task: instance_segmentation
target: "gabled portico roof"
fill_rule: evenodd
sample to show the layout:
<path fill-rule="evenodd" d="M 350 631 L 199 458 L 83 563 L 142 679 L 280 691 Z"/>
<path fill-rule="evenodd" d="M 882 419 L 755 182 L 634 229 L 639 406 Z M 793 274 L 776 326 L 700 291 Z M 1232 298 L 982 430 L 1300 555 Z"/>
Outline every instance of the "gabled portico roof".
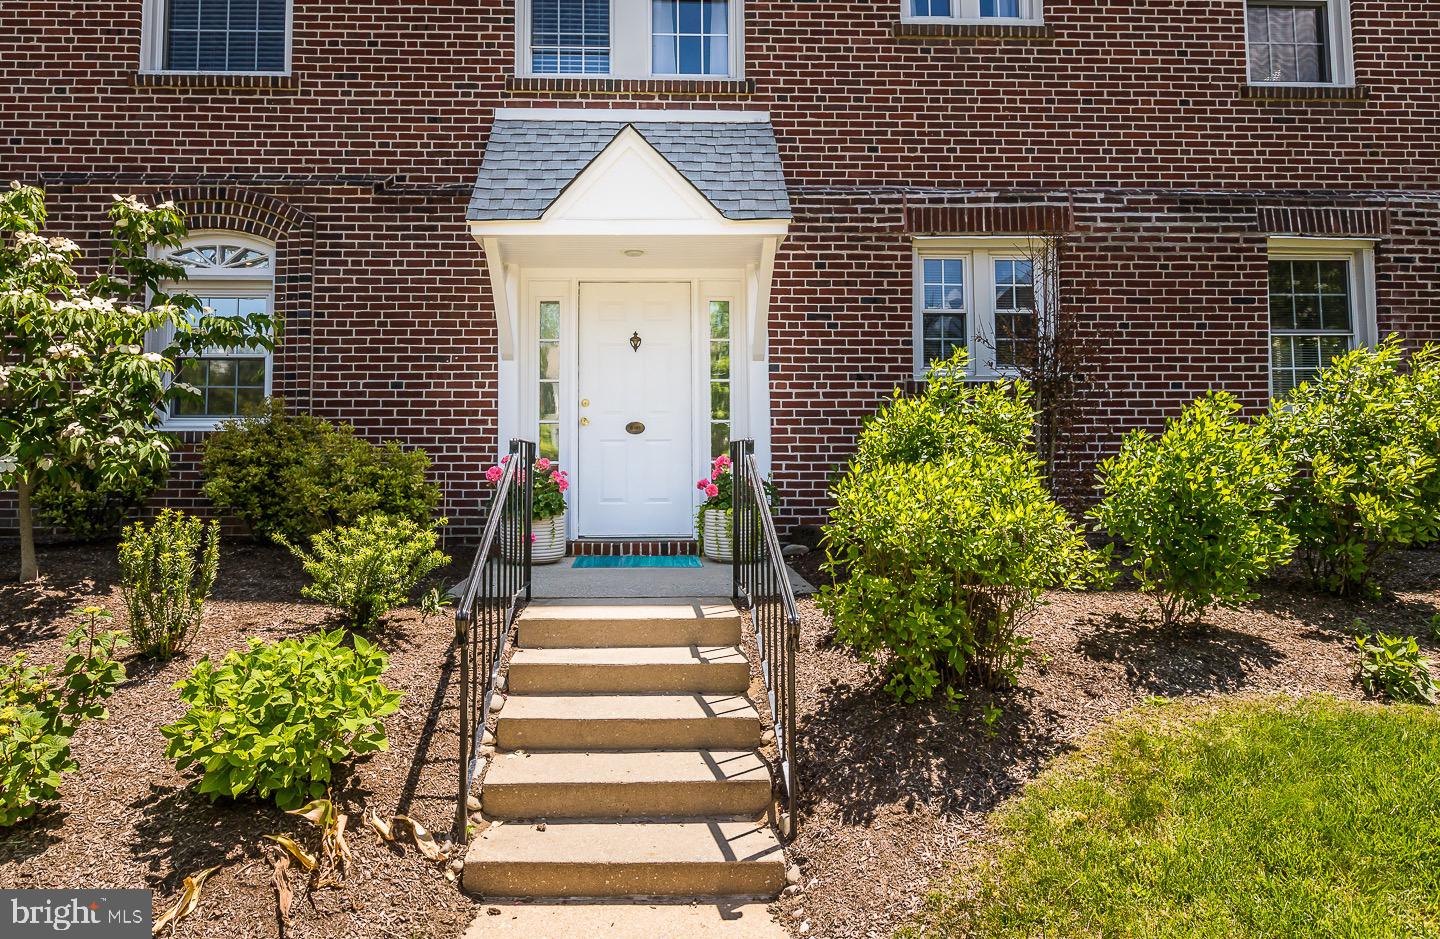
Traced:
<path fill-rule="evenodd" d="M 700 193 L 723 218 L 734 221 L 789 220 L 791 212 L 774 133 L 768 120 L 648 120 L 644 119 L 586 120 L 514 117 L 501 114 L 494 123 L 466 217 L 470 222 L 540 220 L 557 199 L 627 128 L 631 128 Z"/>

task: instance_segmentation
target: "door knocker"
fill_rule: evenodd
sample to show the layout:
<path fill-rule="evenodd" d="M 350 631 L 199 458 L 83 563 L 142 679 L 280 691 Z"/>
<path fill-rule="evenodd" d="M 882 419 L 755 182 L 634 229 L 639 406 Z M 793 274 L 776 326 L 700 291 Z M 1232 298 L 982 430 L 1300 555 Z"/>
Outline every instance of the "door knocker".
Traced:
<path fill-rule="evenodd" d="M 643 341 L 637 332 L 633 333 L 629 340 L 632 350 L 638 352 L 639 349 Z"/>

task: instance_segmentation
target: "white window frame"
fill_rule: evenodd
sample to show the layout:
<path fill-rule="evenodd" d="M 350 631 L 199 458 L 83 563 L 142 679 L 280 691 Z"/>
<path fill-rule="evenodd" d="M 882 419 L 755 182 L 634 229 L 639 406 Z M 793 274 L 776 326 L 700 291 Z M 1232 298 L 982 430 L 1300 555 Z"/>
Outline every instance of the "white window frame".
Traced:
<path fill-rule="evenodd" d="M 168 69 L 164 67 L 166 42 L 166 10 L 167 0 L 142 0 L 141 66 L 140 71 L 145 74 L 170 75 L 221 75 L 282 77 L 291 75 L 294 30 L 293 25 L 293 0 L 286 0 L 285 47 L 285 65 L 282 71 L 266 71 L 258 70 L 234 71 L 214 69 Z"/>
<path fill-rule="evenodd" d="M 1307 6 L 1321 5 L 1325 6 L 1326 41 L 1330 79 L 1322 82 L 1279 82 L 1257 81 L 1250 75 L 1250 38 L 1248 16 L 1251 0 L 1246 0 L 1242 12 L 1242 29 L 1245 40 L 1245 73 L 1247 84 L 1259 87 L 1353 87 L 1355 82 L 1351 25 L 1350 0 L 1315 0 L 1311 2 L 1298 2 L 1292 5 Z M 1288 5 L 1281 0 L 1277 0 L 1278 5 Z"/>
<path fill-rule="evenodd" d="M 263 273 L 240 269 L 207 271 L 203 275 L 166 283 L 166 289 L 198 296 L 257 298 L 265 297 L 269 314 L 273 317 L 275 310 L 276 246 L 262 240 L 228 231 L 213 230 L 192 233 L 179 247 L 166 252 L 167 256 L 192 247 L 220 243 L 239 246 L 263 252 L 270 258 L 269 269 Z M 171 406 L 167 406 L 161 420 L 161 429 L 172 431 L 207 431 L 216 429 L 223 422 L 233 420 L 235 416 L 176 416 Z M 264 359 L 264 397 L 272 397 L 274 372 L 273 350 L 263 348 L 231 350 L 224 352 L 226 357 Z M 168 345 L 171 336 L 153 336 L 153 343 L 158 349 Z M 177 376 L 181 363 L 176 361 Z"/>
<path fill-rule="evenodd" d="M 969 357 L 966 375 L 970 380 L 985 381 L 1018 376 L 1018 368 L 995 365 L 995 261 L 1019 259 L 1036 261 L 1044 249 L 1042 236 L 975 236 L 971 237 L 923 237 L 914 239 L 912 275 L 912 319 L 914 376 L 921 381 L 930 373 L 930 363 L 925 360 L 924 343 L 925 286 L 923 264 L 926 259 L 958 259 L 964 261 L 965 303 Z M 1050 285 L 1043 282 L 1045 273 L 1038 262 L 1034 271 L 1036 329 L 1046 328 L 1042 313 Z"/>
<path fill-rule="evenodd" d="M 950 0 L 951 16 L 917 16 L 913 14 L 913 0 L 900 0 L 901 21 L 909 23 L 945 23 L 1035 25 L 1043 25 L 1043 0 L 1020 0 L 1021 17 L 981 16 L 980 0 Z"/>
<path fill-rule="evenodd" d="M 1274 394 L 1273 355 L 1269 338 L 1276 334 L 1270 323 L 1268 266 L 1270 261 L 1304 260 L 1344 260 L 1349 267 L 1351 318 L 1350 349 L 1375 345 L 1378 341 L 1378 314 L 1376 289 L 1374 240 L 1283 237 L 1271 237 L 1268 241 L 1265 301 L 1266 331 L 1266 367 L 1267 393 Z M 1281 330 L 1281 335 L 1306 335 L 1315 331 L 1297 330 Z"/>
<path fill-rule="evenodd" d="M 516 75 L 525 78 L 595 79 L 606 78 L 711 81 L 727 81 L 744 77 L 744 0 L 728 0 L 730 68 L 728 74 L 657 74 L 653 72 L 653 10 L 651 0 L 609 0 L 610 26 L 610 70 L 605 73 L 572 73 L 534 72 L 531 66 L 531 0 L 516 0 Z"/>

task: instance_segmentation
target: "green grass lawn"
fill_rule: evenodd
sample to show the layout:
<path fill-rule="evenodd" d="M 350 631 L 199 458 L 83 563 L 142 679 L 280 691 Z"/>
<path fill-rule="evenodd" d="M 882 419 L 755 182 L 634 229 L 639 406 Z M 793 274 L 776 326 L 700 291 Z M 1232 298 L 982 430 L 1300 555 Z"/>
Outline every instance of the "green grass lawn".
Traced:
<path fill-rule="evenodd" d="M 1294 700 L 1229 701 L 1219 705 L 1153 703 L 1120 720 L 1030 785 L 1022 795 L 997 813 L 999 842 L 988 858 L 941 886 L 930 898 L 922 924 L 903 931 L 906 936 L 1369 937 L 1440 936 L 1440 714 L 1434 709 L 1353 704 L 1322 697 Z"/>

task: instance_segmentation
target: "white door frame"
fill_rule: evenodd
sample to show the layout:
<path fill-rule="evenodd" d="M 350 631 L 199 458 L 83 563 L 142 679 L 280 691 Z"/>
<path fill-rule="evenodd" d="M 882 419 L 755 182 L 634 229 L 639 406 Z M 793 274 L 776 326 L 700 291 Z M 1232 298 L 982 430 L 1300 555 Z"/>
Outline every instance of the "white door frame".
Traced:
<path fill-rule="evenodd" d="M 538 426 L 539 338 L 539 311 L 541 302 L 558 302 L 561 309 L 559 415 L 559 446 L 562 465 L 578 469 L 578 356 L 580 287 L 586 283 L 686 283 L 690 285 L 693 424 L 691 461 L 696 480 L 710 464 L 709 361 L 709 302 L 728 301 L 731 306 L 731 437 L 755 437 L 766 468 L 769 450 L 768 395 L 754 393 L 757 368 L 763 381 L 769 372 L 766 361 L 753 362 L 746 348 L 752 333 L 752 315 L 747 298 L 747 277 L 754 275 L 742 269 L 607 269 L 531 269 L 520 271 L 514 368 L 501 371 L 499 394 L 502 419 L 499 447 L 503 449 L 511 436 L 535 440 Z M 567 536 L 573 540 L 582 529 L 578 494 L 574 489 L 567 500 Z M 688 490 L 693 510 L 698 509 L 701 494 L 692 486 Z M 586 483 L 578 472 L 571 479 L 577 489 Z M 675 537 L 673 533 L 655 533 L 655 537 Z M 757 412 L 765 418 L 756 422 Z"/>

